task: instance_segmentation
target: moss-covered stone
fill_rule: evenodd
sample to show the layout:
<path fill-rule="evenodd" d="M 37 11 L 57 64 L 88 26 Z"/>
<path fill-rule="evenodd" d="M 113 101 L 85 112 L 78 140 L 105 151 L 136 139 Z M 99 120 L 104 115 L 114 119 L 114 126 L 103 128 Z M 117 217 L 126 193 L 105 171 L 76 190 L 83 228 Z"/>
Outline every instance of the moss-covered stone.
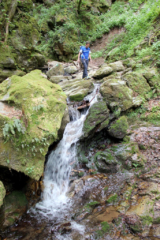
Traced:
<path fill-rule="evenodd" d="M 51 78 L 52 76 L 63 75 L 64 73 L 64 68 L 63 64 L 59 63 L 56 64 L 58 65 L 56 65 L 50 69 L 47 73 L 48 78 Z"/>
<path fill-rule="evenodd" d="M 3 227 L 7 227 L 11 225 L 23 215 L 27 208 L 27 204 L 28 202 L 24 193 L 20 191 L 13 191 L 13 192 L 5 197 L 4 204 L 3 209 L 4 207 L 4 222 Z"/>
<path fill-rule="evenodd" d="M 109 65 L 113 70 L 115 72 L 123 71 L 125 69 L 123 65 L 122 61 L 118 61 L 116 62 L 110 63 Z"/>
<path fill-rule="evenodd" d="M 132 58 L 128 58 L 128 59 L 123 60 L 123 64 L 125 67 L 134 69 L 136 65 L 136 63 Z"/>
<path fill-rule="evenodd" d="M 77 79 L 71 80 L 70 79 L 67 81 L 59 82 L 59 84 L 62 88 L 65 93 L 70 99 L 72 101 L 82 101 L 84 97 L 91 93 L 93 89 L 93 85 L 92 81 L 88 80 Z"/>
<path fill-rule="evenodd" d="M 0 208 L 3 204 L 3 200 L 5 196 L 6 192 L 6 191 L 2 182 L 0 180 Z"/>
<path fill-rule="evenodd" d="M 122 162 L 123 166 L 128 169 L 131 169 L 133 167 L 140 167 L 144 166 L 144 162 L 146 161 L 146 158 L 141 154 L 139 150 L 138 145 L 137 143 L 132 142 L 130 143 L 119 145 L 119 147 L 114 149 L 114 153 L 117 159 Z"/>
<path fill-rule="evenodd" d="M 39 179 L 43 172 L 45 158 L 44 157 L 47 151 L 49 145 L 58 139 L 58 131 L 61 127 L 61 123 L 66 107 L 66 96 L 62 91 L 59 85 L 54 84 L 45 79 L 39 70 L 36 70 L 22 77 L 14 76 L 2 83 L 0 87 L 0 100 L 4 99 L 8 102 L 8 106 L 12 106 L 21 111 L 21 115 L 20 120 L 15 120 L 17 116 L 13 119 L 13 116 L 0 115 L 0 165 L 9 167 L 22 172 L 37 180 Z M 8 124 L 8 128 L 6 124 Z"/>
<path fill-rule="evenodd" d="M 106 78 L 106 80 L 104 77 L 104 82 L 101 86 L 100 91 L 104 99 L 111 110 L 113 111 L 118 108 L 121 108 L 122 111 L 124 111 L 130 108 L 134 105 L 133 100 L 133 91 L 129 88 L 127 87 L 126 82 L 119 79 L 115 79 L 111 78 L 111 79 Z"/>
<path fill-rule="evenodd" d="M 84 135 L 83 137 L 89 137 L 93 136 L 94 132 L 97 131 L 98 131 L 98 129 L 102 130 L 102 125 L 104 128 L 108 126 L 109 114 L 109 109 L 107 107 L 105 102 L 103 101 L 99 102 L 98 102 L 92 105 L 89 111 L 89 114 L 88 114 L 84 123 L 83 129 Z"/>
<path fill-rule="evenodd" d="M 115 157 L 110 150 L 108 150 L 101 152 L 102 151 L 97 152 L 94 157 L 94 161 L 96 166 L 98 170 L 99 171 L 104 173 L 117 172 L 117 161 Z"/>
<path fill-rule="evenodd" d="M 113 71 L 113 69 L 106 64 L 105 64 L 100 68 L 99 68 L 93 76 L 93 78 L 100 79 L 111 74 Z"/>
<path fill-rule="evenodd" d="M 129 127 L 127 120 L 128 119 L 124 116 L 121 117 L 117 120 L 112 123 L 111 124 L 108 131 L 111 136 L 119 139 L 123 139 L 126 136 L 127 132 L 127 131 Z"/>
<path fill-rule="evenodd" d="M 129 88 L 131 88 L 134 92 L 139 94 L 141 96 L 145 96 L 145 94 L 147 94 L 151 89 L 149 85 L 146 80 L 141 73 L 131 72 L 133 73 L 127 73 L 123 76 L 123 80 L 126 81 L 127 84 Z"/>

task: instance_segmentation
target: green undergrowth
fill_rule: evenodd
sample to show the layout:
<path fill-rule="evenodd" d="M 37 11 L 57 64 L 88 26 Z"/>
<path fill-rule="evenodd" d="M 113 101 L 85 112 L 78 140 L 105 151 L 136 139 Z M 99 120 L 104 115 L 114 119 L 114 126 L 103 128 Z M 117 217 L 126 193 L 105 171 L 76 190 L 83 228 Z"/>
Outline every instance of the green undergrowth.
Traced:
<path fill-rule="evenodd" d="M 97 2 L 92 1 L 91 5 L 86 1 L 82 7 L 81 12 L 77 14 L 77 1 L 71 1 L 68 2 L 60 1 L 48 8 L 44 5 L 38 5 L 34 8 L 33 13 L 34 16 L 38 22 L 42 34 L 41 43 L 38 48 L 46 53 L 57 54 L 53 47 L 58 43 L 63 44 L 63 51 L 74 54 L 77 54 L 80 45 L 84 44 L 84 41 L 89 40 L 93 42 L 98 38 L 101 38 L 105 33 L 109 33 L 111 29 L 124 27 L 126 31 L 117 36 L 107 47 L 105 54 L 114 49 L 112 54 L 114 59 L 115 58 L 130 57 L 133 53 L 134 47 L 138 45 L 152 28 L 153 21 L 159 16 L 160 10 L 159 8 L 160 0 L 154 2 L 150 0 L 134 1 L 130 0 L 129 2 L 121 1 L 117 1 L 109 8 L 102 12 Z M 101 50 L 93 54 L 94 59 L 103 55 L 103 51 Z M 95 13 L 92 6 L 97 7 L 98 10 Z M 45 38 L 43 35 L 45 31 Z"/>
<path fill-rule="evenodd" d="M 130 57 L 135 54 L 134 50 L 136 46 L 137 46 L 143 41 L 145 37 L 149 38 L 149 32 L 154 29 L 153 25 L 155 20 L 159 17 L 160 11 L 159 4 L 160 6 L 160 0 L 154 1 L 150 0 L 142 1 L 134 1 L 130 0 L 127 4 L 122 1 L 115 2 L 112 6 L 110 11 L 105 14 L 101 15 L 101 24 L 99 24 L 99 34 L 104 33 L 104 27 L 109 29 L 108 33 L 112 29 L 116 27 L 124 27 L 125 31 L 118 35 L 108 44 L 106 48 L 105 55 L 112 51 L 109 55 L 109 61 L 111 61 Z M 145 49 L 141 49 L 137 50 L 137 57 L 138 59 L 151 54 L 155 54 L 155 57 L 159 56 L 160 41 L 159 41 L 151 46 L 145 46 Z M 98 52 L 93 54 L 98 56 Z"/>

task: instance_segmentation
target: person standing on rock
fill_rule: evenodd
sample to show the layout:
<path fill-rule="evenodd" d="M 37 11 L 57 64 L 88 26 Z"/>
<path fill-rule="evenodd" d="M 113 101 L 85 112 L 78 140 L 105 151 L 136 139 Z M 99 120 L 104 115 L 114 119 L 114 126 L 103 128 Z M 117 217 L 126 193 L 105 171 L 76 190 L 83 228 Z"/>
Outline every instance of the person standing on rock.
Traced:
<path fill-rule="evenodd" d="M 80 65 L 80 61 L 83 65 L 83 74 L 82 78 L 85 79 L 83 78 L 87 79 L 89 78 L 88 76 L 88 72 L 87 72 L 89 60 L 91 61 L 91 52 L 89 46 L 90 48 L 90 43 L 91 42 L 87 41 L 85 46 L 81 46 L 80 49 L 78 56 L 78 61 Z"/>

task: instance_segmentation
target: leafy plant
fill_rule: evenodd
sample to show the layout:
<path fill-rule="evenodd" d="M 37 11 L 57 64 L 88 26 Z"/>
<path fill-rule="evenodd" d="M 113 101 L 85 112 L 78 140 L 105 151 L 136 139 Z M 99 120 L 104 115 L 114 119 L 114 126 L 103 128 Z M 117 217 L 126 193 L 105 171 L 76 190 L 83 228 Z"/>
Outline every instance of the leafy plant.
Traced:
<path fill-rule="evenodd" d="M 3 128 L 3 134 L 4 138 L 9 139 L 10 137 L 19 133 L 24 134 L 26 129 L 25 128 L 22 124 L 22 123 L 19 119 L 15 119 L 13 120 L 8 121 L 10 122 L 5 123 L 5 124 Z"/>

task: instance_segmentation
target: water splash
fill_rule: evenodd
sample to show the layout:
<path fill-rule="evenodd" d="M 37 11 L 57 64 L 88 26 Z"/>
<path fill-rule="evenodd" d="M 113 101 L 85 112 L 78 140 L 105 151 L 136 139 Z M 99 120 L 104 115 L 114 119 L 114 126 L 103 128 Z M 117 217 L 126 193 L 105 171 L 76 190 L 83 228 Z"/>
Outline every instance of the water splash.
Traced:
<path fill-rule="evenodd" d="M 84 122 L 89 111 L 80 115 L 76 109 L 70 109 L 71 119 L 74 120 L 67 124 L 62 139 L 59 143 L 55 151 L 54 151 L 49 155 L 48 160 L 44 174 L 44 190 L 42 196 L 42 201 L 37 204 L 36 207 L 44 216 L 55 215 L 59 210 L 63 210 L 68 204 L 68 199 L 66 195 L 68 189 L 70 172 L 71 172 L 71 164 L 77 163 L 77 159 L 76 144 L 81 136 Z M 96 91 L 98 87 L 98 84 L 96 84 L 93 93 L 92 93 L 86 97 L 90 102 L 92 99 L 91 106 L 97 101 Z"/>

